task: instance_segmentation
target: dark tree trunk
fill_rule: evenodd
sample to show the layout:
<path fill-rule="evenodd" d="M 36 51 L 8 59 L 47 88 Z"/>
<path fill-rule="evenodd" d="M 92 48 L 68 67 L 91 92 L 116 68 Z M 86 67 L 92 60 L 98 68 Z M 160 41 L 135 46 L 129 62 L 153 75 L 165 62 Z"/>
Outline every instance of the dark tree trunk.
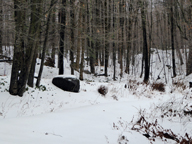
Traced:
<path fill-rule="evenodd" d="M 86 39 L 85 36 L 83 36 L 82 41 L 82 48 L 81 57 L 80 70 L 80 75 L 79 79 L 81 80 L 85 79 L 83 77 L 84 63 L 84 54 L 86 46 L 85 39 Z M 86 24 L 85 15 L 84 11 L 85 12 L 83 9 L 82 13 L 83 11 L 83 19 L 82 17 L 83 21 L 85 21 Z M 85 30 L 85 26 L 84 23 L 82 27 L 84 29 L 83 32 Z"/>
<path fill-rule="evenodd" d="M 41 15 L 41 5 L 38 6 L 38 9 L 35 4 L 37 3 L 41 3 L 41 1 L 37 0 L 32 0 L 31 3 L 31 9 L 33 12 L 31 14 L 31 21 L 29 31 L 29 36 L 27 45 L 26 56 L 26 64 L 23 68 L 20 73 L 19 84 L 19 89 L 18 94 L 19 96 L 23 96 L 23 94 L 25 91 L 25 89 L 29 75 L 32 63 L 32 61 L 34 56 L 36 45 L 36 44 L 39 34 L 38 34 L 40 30 L 40 24 L 39 19 Z M 31 38 L 32 36 L 33 38 L 33 39 Z"/>
<path fill-rule="evenodd" d="M 108 34 L 107 34 L 109 27 L 109 20 L 108 22 L 109 18 L 109 13 L 108 2 L 109 1 L 105 0 L 104 4 L 105 10 L 105 66 L 104 64 L 105 68 L 104 66 L 105 71 L 105 75 L 107 78 L 108 74 L 108 65 L 109 51 L 109 43 L 107 38 Z"/>
<path fill-rule="evenodd" d="M 54 63 L 55 63 L 55 59 L 56 49 L 56 31 L 55 33 L 56 29 L 56 17 L 55 12 L 52 14 L 52 44 L 51 42 L 52 46 L 51 57 Z M 56 10 L 54 7 L 54 11 Z"/>
<path fill-rule="evenodd" d="M 2 42 L 3 34 L 3 0 L 0 0 L 0 54 L 3 54 Z"/>
<path fill-rule="evenodd" d="M 74 14 L 75 0 L 70 0 L 70 15 L 71 29 L 70 27 L 71 42 L 70 54 L 71 66 L 71 74 L 74 75 L 74 41 L 75 43 L 74 39 L 75 41 L 74 36 L 74 32 L 75 24 L 74 17 L 75 19 Z"/>
<path fill-rule="evenodd" d="M 132 17 L 131 19 L 132 15 L 132 3 L 131 1 L 129 7 L 129 11 L 128 26 L 128 35 L 127 50 L 126 64 L 126 68 L 125 72 L 129 74 L 130 70 L 129 71 L 130 59 L 130 53 L 129 53 L 131 49 L 131 38 L 132 34 L 131 36 L 132 28 Z"/>
<path fill-rule="evenodd" d="M 148 50 L 147 38 L 146 23 L 146 12 L 145 12 L 147 7 L 145 7 L 146 3 L 145 2 L 141 2 L 141 17 L 142 21 L 143 37 L 143 51 L 144 59 L 145 69 L 144 82 L 147 83 L 148 83 L 149 77 L 149 62 L 148 53 L 149 55 Z"/>
<path fill-rule="evenodd" d="M 176 77 L 176 71 L 175 58 L 175 54 L 174 39 L 174 26 L 175 28 L 174 19 L 174 14 L 173 7 L 174 3 L 173 0 L 171 0 L 170 10 L 171 14 L 171 39 L 172 53 L 172 59 L 173 73 L 173 77 Z"/>
<path fill-rule="evenodd" d="M 60 35 L 59 48 L 59 52 L 58 56 L 59 58 L 58 63 L 59 71 L 59 75 L 65 74 L 64 73 L 64 58 L 63 60 L 64 54 L 64 45 L 65 31 L 66 11 L 66 0 L 62 0 L 62 7 L 59 13 L 59 21 L 61 26 L 60 29 Z"/>
<path fill-rule="evenodd" d="M 45 57 L 45 53 L 46 51 L 48 38 L 49 34 L 49 30 L 50 26 L 51 16 L 52 11 L 53 10 L 49 11 L 46 25 L 45 33 L 45 37 L 43 45 L 42 57 L 41 62 L 39 73 L 37 79 L 36 86 L 39 87 L 40 85 L 41 78 L 43 70 L 44 63 Z M 51 0 L 50 8 L 51 10 L 54 4 L 55 4 L 57 0 Z"/>
<path fill-rule="evenodd" d="M 120 46 L 119 51 L 119 60 L 121 72 L 120 73 L 120 77 L 124 76 L 123 75 L 123 56 L 124 44 L 123 40 L 124 42 L 123 37 L 124 39 L 124 18 L 122 9 L 123 5 L 123 0 L 121 0 L 119 3 L 119 7 L 120 21 L 119 20 L 120 24 L 121 31 L 120 35 L 121 33 L 120 38 L 121 38 L 119 44 L 120 42 L 119 48 Z"/>
<path fill-rule="evenodd" d="M 80 19 L 81 27 L 80 34 L 81 34 L 83 35 L 81 39 L 82 48 L 81 55 L 80 70 L 80 74 L 79 79 L 81 80 L 85 79 L 83 77 L 84 61 L 84 54 L 86 46 L 85 39 L 86 39 L 84 34 L 85 32 L 87 21 L 85 10 L 85 0 L 84 0 L 80 2 Z"/>
<path fill-rule="evenodd" d="M 14 10 L 15 10 L 14 14 L 15 20 L 15 32 L 16 30 L 15 36 L 14 53 L 13 59 L 13 63 L 12 67 L 10 83 L 9 92 L 12 95 L 18 95 L 19 88 L 19 84 L 18 79 L 20 79 L 19 75 L 19 71 L 23 68 L 24 62 L 24 38 L 23 36 L 24 32 L 24 28 L 25 14 L 23 9 L 19 9 L 20 5 L 21 5 L 26 2 L 24 1 L 26 0 L 20 1 L 14 0 Z"/>
<path fill-rule="evenodd" d="M 28 80 L 28 83 L 27 83 L 29 87 L 33 87 L 34 85 L 34 79 L 35 69 L 36 63 L 37 53 L 37 49 L 36 47 L 35 53 L 33 58 L 31 67 Z M 37 45 L 36 46 L 37 48 Z"/>
<path fill-rule="evenodd" d="M 111 19 L 112 23 L 111 24 L 111 28 L 113 33 L 112 42 L 113 56 L 113 72 L 114 70 L 113 75 L 113 79 L 115 82 L 116 78 L 116 48 L 114 40 L 115 40 L 115 20 L 116 22 L 115 13 L 115 5 L 114 0 L 112 0 L 112 2 L 111 7 L 112 5 L 111 10 Z"/>

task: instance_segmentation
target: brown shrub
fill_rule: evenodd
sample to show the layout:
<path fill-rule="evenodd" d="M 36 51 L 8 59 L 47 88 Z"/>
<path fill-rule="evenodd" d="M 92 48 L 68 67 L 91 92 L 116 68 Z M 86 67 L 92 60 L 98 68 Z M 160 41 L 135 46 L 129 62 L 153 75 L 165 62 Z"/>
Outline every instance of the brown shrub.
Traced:
<path fill-rule="evenodd" d="M 54 67 L 55 63 L 53 59 L 51 57 L 47 57 L 44 64 L 46 66 Z"/>
<path fill-rule="evenodd" d="M 105 86 L 101 85 L 98 89 L 98 91 L 101 95 L 105 96 L 107 94 L 108 90 L 109 89 Z"/>
<path fill-rule="evenodd" d="M 182 88 L 184 90 L 188 87 L 182 82 L 173 82 L 173 86 L 174 84 L 178 89 L 179 87 Z"/>
<path fill-rule="evenodd" d="M 152 90 L 157 90 L 161 92 L 165 92 L 165 84 L 163 83 L 153 83 L 151 87 L 152 87 Z"/>

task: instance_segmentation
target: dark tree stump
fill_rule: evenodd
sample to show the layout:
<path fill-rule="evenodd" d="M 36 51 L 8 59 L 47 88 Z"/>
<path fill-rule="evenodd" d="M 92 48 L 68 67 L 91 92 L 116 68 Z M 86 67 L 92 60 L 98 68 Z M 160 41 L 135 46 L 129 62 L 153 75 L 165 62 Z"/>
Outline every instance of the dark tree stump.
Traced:
<path fill-rule="evenodd" d="M 75 76 L 71 75 L 73 76 L 68 76 L 60 75 L 58 76 L 53 78 L 52 83 L 56 86 L 62 89 L 63 90 L 73 92 L 79 92 L 80 87 L 80 83 L 79 78 L 78 80 Z"/>

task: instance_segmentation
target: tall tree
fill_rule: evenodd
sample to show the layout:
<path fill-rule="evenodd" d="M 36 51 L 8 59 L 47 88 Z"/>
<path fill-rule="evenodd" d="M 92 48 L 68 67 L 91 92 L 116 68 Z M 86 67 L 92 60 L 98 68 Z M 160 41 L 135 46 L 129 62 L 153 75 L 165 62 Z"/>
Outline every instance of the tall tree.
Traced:
<path fill-rule="evenodd" d="M 89 20 L 88 18 L 89 22 L 89 27 L 88 25 L 89 29 L 89 46 L 90 62 L 90 67 L 91 73 L 93 73 L 94 75 L 95 71 L 95 39 L 93 35 L 94 28 L 93 24 L 96 24 L 93 22 L 95 18 L 93 18 L 93 17 L 95 13 L 94 8 L 95 10 L 94 1 L 92 0 L 90 0 L 88 5 L 89 7 L 88 6 L 89 10 Z"/>
<path fill-rule="evenodd" d="M 172 54 L 172 59 L 173 73 L 173 77 L 177 76 L 176 75 L 176 71 L 175 58 L 175 46 L 174 43 L 175 45 L 174 40 L 174 36 L 175 32 L 174 34 L 175 25 L 174 14 L 174 9 L 173 11 L 174 7 L 174 0 L 171 0 L 170 3 L 170 9 L 171 23 L 171 40 Z"/>
<path fill-rule="evenodd" d="M 142 1 L 140 1 L 141 11 L 142 28 L 143 32 L 143 55 L 145 67 L 145 69 L 144 82 L 147 83 L 149 79 L 149 59 L 148 54 L 149 56 L 148 50 L 147 37 L 146 22 L 146 15 L 147 7 L 146 0 Z"/>
<path fill-rule="evenodd" d="M 9 90 L 10 94 L 15 95 L 23 96 L 29 75 L 32 63 L 33 58 L 35 51 L 36 43 L 38 39 L 38 34 L 40 30 L 40 24 L 39 20 L 41 16 L 41 1 L 37 0 L 31 0 L 30 5 L 31 3 L 31 14 L 30 19 L 31 17 L 30 25 L 28 33 L 27 43 L 25 45 L 24 40 L 24 34 L 26 33 L 25 24 L 26 1 L 25 0 L 19 1 L 15 0 L 14 2 L 15 16 L 15 25 L 16 33 L 15 40 L 14 53 L 13 64 L 12 69 L 10 86 Z"/>
<path fill-rule="evenodd" d="M 81 33 L 82 37 L 81 36 L 82 46 L 81 58 L 80 69 L 80 74 L 79 79 L 81 80 L 85 79 L 83 77 L 84 61 L 84 53 L 87 45 L 86 44 L 86 39 L 85 35 L 86 29 L 87 20 L 86 13 L 86 7 L 85 0 L 84 0 L 80 2 L 80 13 L 81 19 L 80 17 L 81 22 L 80 20 L 81 26 L 81 31 L 80 29 Z"/>
<path fill-rule="evenodd" d="M 112 34 L 113 32 L 112 37 L 112 41 L 113 55 L 113 68 L 114 66 L 113 71 L 114 71 L 113 74 L 113 79 L 115 82 L 116 78 L 116 53 L 115 38 L 115 20 L 116 22 L 115 13 L 115 5 L 114 0 L 112 0 L 111 7 L 111 24 Z"/>
<path fill-rule="evenodd" d="M 0 0 L 0 54 L 4 53 L 3 52 L 2 44 L 2 40 L 3 36 L 2 37 L 3 33 L 3 0 Z"/>
<path fill-rule="evenodd" d="M 36 47 L 36 43 L 37 43 L 40 30 L 40 26 L 41 22 L 39 19 L 41 18 L 41 6 L 42 0 L 31 0 L 31 18 L 29 30 L 28 39 L 26 46 L 26 51 L 25 58 L 26 62 L 20 73 L 19 84 L 20 82 L 18 94 L 19 96 L 23 96 L 23 94 L 25 91 L 25 89 L 29 75 L 32 64 L 33 59 L 35 52 Z M 38 4 L 38 7 L 35 6 Z M 32 39 L 33 38 L 35 39 Z"/>
<path fill-rule="evenodd" d="M 23 38 L 24 30 L 24 26 L 25 16 L 24 9 L 22 5 L 23 4 L 25 3 L 25 0 L 20 1 L 16 0 L 14 0 L 14 9 L 15 27 L 15 35 L 14 52 L 13 61 L 11 75 L 9 91 L 10 94 L 14 95 L 18 95 L 19 87 L 18 79 L 19 77 L 19 71 L 24 61 L 24 52 L 23 54 L 24 49 Z"/>
<path fill-rule="evenodd" d="M 43 45 L 42 55 L 40 68 L 39 73 L 37 79 L 36 86 L 38 87 L 40 86 L 40 82 L 43 70 L 44 63 L 45 57 L 45 53 L 47 48 L 47 44 L 49 33 L 50 26 L 51 16 L 52 13 L 54 8 L 53 6 L 56 4 L 57 0 L 51 0 L 51 2 L 48 15 L 46 25 L 45 33 L 45 37 Z"/>
<path fill-rule="evenodd" d="M 119 24 L 120 28 L 119 37 L 120 38 L 119 41 L 119 54 L 118 58 L 119 56 L 118 60 L 119 59 L 121 73 L 120 71 L 120 77 L 124 76 L 123 75 L 123 55 L 124 45 L 123 41 L 124 35 L 124 20 L 123 11 L 122 7 L 123 9 L 123 4 L 124 0 L 120 0 L 119 5 L 119 18 L 120 16 L 119 20 Z"/>
<path fill-rule="evenodd" d="M 74 75 L 74 41 L 75 43 L 74 35 L 75 21 L 74 9 L 75 7 L 75 0 L 70 0 L 70 27 L 71 25 L 70 30 L 71 41 L 70 46 L 70 53 L 71 67 L 71 74 Z"/>
<path fill-rule="evenodd" d="M 58 58 L 59 56 L 58 62 L 59 72 L 60 76 L 62 74 L 64 74 L 64 58 L 63 60 L 64 54 L 64 43 L 65 33 L 66 17 L 66 0 L 62 0 L 62 3 L 61 8 L 59 14 L 60 30 L 60 35 L 59 39 L 60 37 L 59 44 L 59 52 L 58 56 L 59 54 Z"/>

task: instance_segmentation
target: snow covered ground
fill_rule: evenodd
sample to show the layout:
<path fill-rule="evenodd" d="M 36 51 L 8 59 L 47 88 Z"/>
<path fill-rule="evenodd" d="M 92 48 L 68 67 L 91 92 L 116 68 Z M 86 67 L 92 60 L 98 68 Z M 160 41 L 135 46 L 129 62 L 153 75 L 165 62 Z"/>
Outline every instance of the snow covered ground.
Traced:
<path fill-rule="evenodd" d="M 171 61 L 166 59 L 164 52 L 160 51 L 161 62 L 159 61 L 156 52 L 152 57 L 152 64 L 153 74 L 149 85 L 142 84 L 142 79 L 138 78 L 140 66 L 135 70 L 135 74 L 131 76 L 124 74 L 123 78 L 118 78 L 116 82 L 112 81 L 112 66 L 109 70 L 110 78 L 100 77 L 95 77 L 92 75 L 84 75 L 85 81 L 80 81 L 80 93 L 73 93 L 64 91 L 58 88 L 51 83 L 53 77 L 58 74 L 58 68 L 45 67 L 43 74 L 40 88 L 28 88 L 23 97 L 12 96 L 8 93 L 11 69 L 11 65 L 7 63 L 0 63 L 0 143 L 5 144 L 93 144 L 124 144 L 128 143 L 133 144 L 151 144 L 149 143 L 160 144 L 166 143 L 168 144 L 177 143 L 177 139 L 181 142 L 182 139 L 190 140 L 192 136 L 192 130 L 191 126 L 192 116 L 191 114 L 184 113 L 184 110 L 192 108 L 192 93 L 188 86 L 188 82 L 192 79 L 192 76 L 184 77 L 184 66 L 177 65 L 179 76 L 173 79 L 177 84 L 173 85 L 170 71 L 165 65 L 171 65 Z M 165 83 L 167 81 L 165 88 L 165 92 L 160 92 L 152 89 L 151 84 L 156 81 L 158 75 L 162 78 L 158 81 Z M 104 96 L 98 93 L 98 89 L 102 84 L 108 88 L 108 93 Z M 70 74 L 69 61 L 65 58 L 65 74 Z M 164 137 L 166 134 L 172 137 L 175 133 L 174 139 Z M 102 67 L 97 67 L 96 70 L 99 74 Z M 138 54 L 137 64 L 139 64 L 141 58 Z M 37 64 L 36 73 L 38 73 L 39 66 Z M 166 62 L 163 66 L 163 57 Z M 74 73 L 78 78 L 78 72 Z M 146 134 L 150 135 L 148 140 Z M 186 132 L 188 136 L 187 139 Z"/>

